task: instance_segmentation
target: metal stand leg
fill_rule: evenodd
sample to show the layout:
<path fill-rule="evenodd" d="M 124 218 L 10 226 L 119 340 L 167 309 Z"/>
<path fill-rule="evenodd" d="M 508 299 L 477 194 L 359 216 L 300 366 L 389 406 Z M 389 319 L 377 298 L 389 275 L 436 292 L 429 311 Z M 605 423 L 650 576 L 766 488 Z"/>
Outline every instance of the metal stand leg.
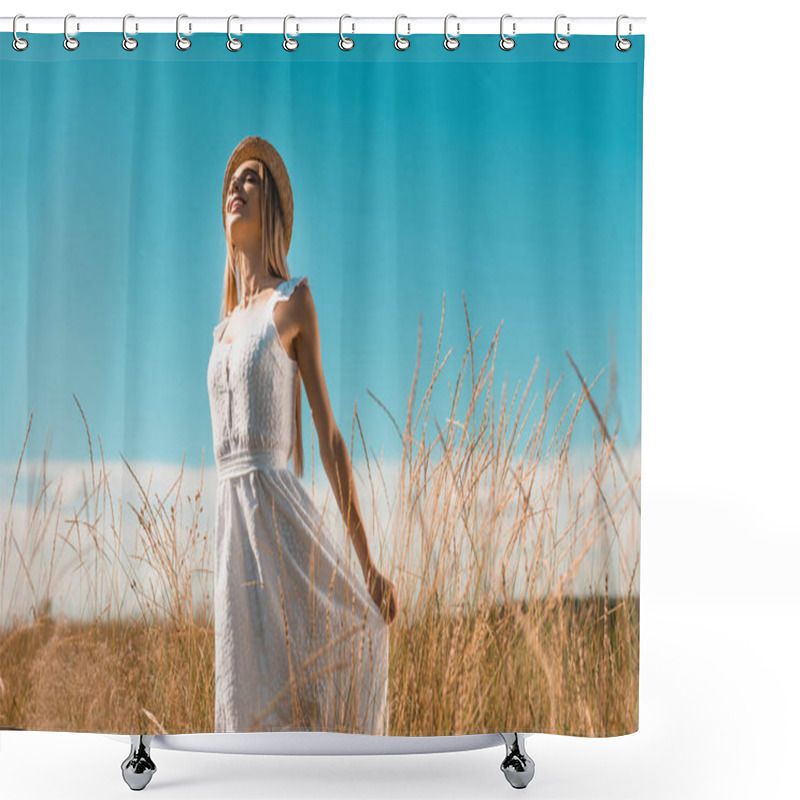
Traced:
<path fill-rule="evenodd" d="M 500 767 L 510 785 L 515 788 L 522 789 L 526 787 L 533 778 L 535 767 L 534 762 L 526 752 L 524 746 L 524 737 L 518 733 L 501 733 L 505 744 L 507 754 Z"/>
<path fill-rule="evenodd" d="M 156 766 L 150 756 L 150 745 L 153 735 L 131 735 L 131 751 L 121 766 L 123 778 L 132 790 L 142 790 L 147 786 L 156 770 Z"/>

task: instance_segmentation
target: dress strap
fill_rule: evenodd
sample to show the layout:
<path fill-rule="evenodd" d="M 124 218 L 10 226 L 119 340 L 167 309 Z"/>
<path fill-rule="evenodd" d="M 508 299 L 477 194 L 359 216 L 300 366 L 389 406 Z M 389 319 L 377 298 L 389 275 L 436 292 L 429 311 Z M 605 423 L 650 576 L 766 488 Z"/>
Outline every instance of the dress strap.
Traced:
<path fill-rule="evenodd" d="M 215 325 L 212 332 L 212 338 L 214 343 L 219 342 L 224 334 L 224 330 L 227 326 L 229 320 L 228 316 Z"/>
<path fill-rule="evenodd" d="M 297 287 L 304 284 L 308 285 L 308 276 L 294 276 L 278 286 L 275 293 L 276 297 L 275 298 L 276 302 L 283 300 L 288 300 L 289 298 Z"/>

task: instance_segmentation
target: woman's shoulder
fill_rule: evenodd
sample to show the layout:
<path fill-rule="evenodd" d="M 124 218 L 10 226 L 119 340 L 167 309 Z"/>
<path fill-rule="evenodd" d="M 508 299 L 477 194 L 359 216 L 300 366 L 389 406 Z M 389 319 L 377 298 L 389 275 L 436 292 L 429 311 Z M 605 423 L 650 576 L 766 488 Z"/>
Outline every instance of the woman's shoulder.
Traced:
<path fill-rule="evenodd" d="M 307 275 L 303 275 L 301 276 L 294 276 L 285 281 L 283 285 L 284 289 L 292 293 L 296 287 L 309 284 L 309 279 Z"/>
<path fill-rule="evenodd" d="M 311 324 L 316 324 L 316 312 L 310 288 L 308 276 L 302 275 L 293 277 L 285 281 L 279 288 L 276 300 L 281 301 L 292 301 L 286 303 L 289 318 L 293 319 L 302 325 Z"/>
<path fill-rule="evenodd" d="M 292 296 L 297 288 L 301 286 L 305 286 L 307 291 L 310 290 L 308 276 L 302 275 L 304 276 L 295 276 L 285 281 L 280 285 L 279 290 L 282 299 L 287 299 Z"/>

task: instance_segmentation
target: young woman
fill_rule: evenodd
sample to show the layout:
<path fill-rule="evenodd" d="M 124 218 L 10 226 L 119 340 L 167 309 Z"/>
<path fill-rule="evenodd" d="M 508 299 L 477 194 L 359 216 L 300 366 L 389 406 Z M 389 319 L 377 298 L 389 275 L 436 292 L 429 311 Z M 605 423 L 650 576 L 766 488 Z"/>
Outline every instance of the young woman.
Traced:
<path fill-rule="evenodd" d="M 290 278 L 286 260 L 292 233 L 293 197 L 285 165 L 273 145 L 253 135 L 242 140 L 230 156 L 223 185 L 223 221 L 227 243 L 221 321 L 215 326 L 207 376 L 217 476 L 215 520 L 215 651 L 216 673 L 215 724 L 216 731 L 288 730 L 321 730 L 376 734 L 387 734 L 388 627 L 398 611 L 394 585 L 378 571 L 370 555 L 346 445 L 333 417 L 323 374 L 317 317 L 307 276 Z M 355 569 L 346 543 L 330 534 L 302 483 L 301 377 L 319 439 L 320 455 L 360 565 L 361 576 Z"/>

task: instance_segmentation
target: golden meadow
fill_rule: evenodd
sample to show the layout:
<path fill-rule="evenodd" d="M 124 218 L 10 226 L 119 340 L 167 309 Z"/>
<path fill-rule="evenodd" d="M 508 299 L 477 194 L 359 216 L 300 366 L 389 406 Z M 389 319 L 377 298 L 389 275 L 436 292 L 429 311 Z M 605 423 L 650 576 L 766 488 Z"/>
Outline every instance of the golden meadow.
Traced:
<path fill-rule="evenodd" d="M 468 340 L 455 383 L 443 387 L 442 372 L 454 351 L 442 352 L 445 302 L 435 356 L 427 386 L 420 392 L 420 329 L 415 372 L 403 420 L 373 396 L 391 419 L 404 445 L 398 473 L 389 479 L 365 440 L 356 410 L 353 415 L 349 452 L 363 454 L 364 466 L 356 471 L 359 499 L 387 498 L 387 516 L 364 520 L 376 563 L 398 588 L 399 612 L 390 630 L 389 705 L 391 735 L 447 735 L 520 730 L 590 736 L 625 734 L 638 729 L 640 472 L 638 452 L 625 464 L 592 390 L 572 358 L 565 354 L 582 387 L 544 440 L 551 402 L 562 380 L 529 400 L 537 369 L 509 400 L 503 385 L 498 404 L 494 370 L 500 327 L 481 358 L 464 303 Z M 40 487 L 28 501 L 25 530 L 15 529 L 13 507 L 32 417 L 26 432 L 3 529 L 0 576 L 3 586 L 31 598 L 25 620 L 0 614 L 0 728 L 152 734 L 214 732 L 213 519 L 202 506 L 202 490 L 184 494 L 182 465 L 167 496 L 159 496 L 123 461 L 138 490 L 135 502 L 114 496 L 99 436 L 96 447 L 76 397 L 86 430 L 91 474 L 84 475 L 79 503 L 65 509 L 61 489 L 47 474 L 47 452 L 43 455 Z M 65 576 L 64 557 L 72 558 L 80 592 L 98 611 L 91 622 L 53 614 Z M 591 414 L 595 431 L 592 462 L 581 482 L 572 474 L 570 442 L 578 414 Z M 428 418 L 433 397 L 449 390 L 451 413 L 432 435 Z M 134 552 L 123 547 L 122 512 L 126 503 L 135 514 Z M 591 592 L 577 594 L 569 587 L 589 563 L 595 579 Z M 324 729 L 297 704 L 296 729 Z M 136 613 L 121 615 L 122 598 L 132 601 Z M 618 592 L 608 593 L 611 569 Z"/>

